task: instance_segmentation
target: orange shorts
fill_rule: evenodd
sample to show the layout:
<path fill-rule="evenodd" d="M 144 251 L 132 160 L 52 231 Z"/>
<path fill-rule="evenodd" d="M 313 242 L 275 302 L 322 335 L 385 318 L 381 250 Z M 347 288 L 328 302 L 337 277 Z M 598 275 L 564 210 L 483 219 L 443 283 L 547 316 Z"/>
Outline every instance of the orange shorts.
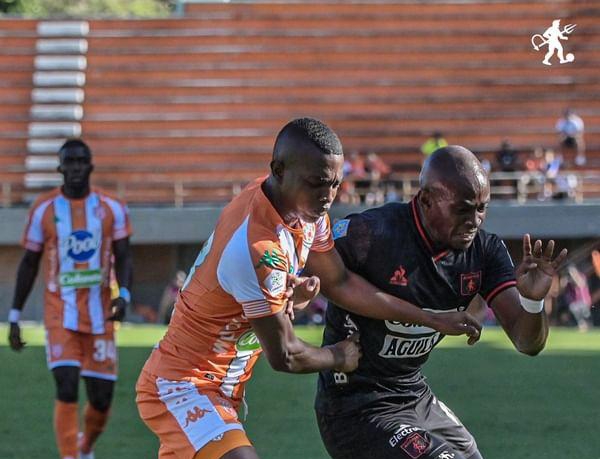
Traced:
<path fill-rule="evenodd" d="M 237 412 L 229 400 L 217 390 L 207 390 L 205 380 L 202 388 L 191 381 L 171 381 L 153 375 L 144 369 L 141 373 L 136 385 L 137 396 L 136 400 L 140 416 L 151 430 L 160 438 L 159 459 L 175 458 L 180 459 L 218 459 L 228 452 L 236 448 L 251 445 L 238 418 Z"/>
<path fill-rule="evenodd" d="M 46 356 L 49 369 L 64 366 L 75 366 L 81 369 L 81 376 L 115 381 L 117 377 L 117 353 L 113 331 L 97 335 L 77 332 L 61 328 L 51 328 L 46 330 Z"/>

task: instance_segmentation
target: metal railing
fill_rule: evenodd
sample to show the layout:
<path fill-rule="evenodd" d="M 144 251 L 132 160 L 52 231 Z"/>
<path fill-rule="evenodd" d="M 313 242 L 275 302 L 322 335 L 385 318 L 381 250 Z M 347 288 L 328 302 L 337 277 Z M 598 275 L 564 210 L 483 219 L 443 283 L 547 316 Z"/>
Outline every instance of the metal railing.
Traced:
<path fill-rule="evenodd" d="M 93 184 L 106 190 L 134 205 L 159 205 L 179 207 L 194 204 L 227 202 L 239 193 L 248 182 L 243 180 L 218 180 L 176 179 L 154 177 L 146 180 L 111 180 L 93 181 Z M 559 199 L 567 199 L 579 203 L 591 200 L 600 200 L 600 172 L 564 171 L 553 178 L 539 172 L 495 172 L 490 174 L 491 195 L 494 200 L 502 199 L 520 202 Z M 340 201 L 351 204 L 378 205 L 392 200 L 408 201 L 418 192 L 418 173 L 394 173 L 384 179 L 375 179 L 363 178 L 357 179 L 347 178 L 338 195 Z M 50 188 L 28 189 L 21 178 L 2 181 L 1 187 L 0 206 L 5 207 L 29 205 L 42 190 Z"/>

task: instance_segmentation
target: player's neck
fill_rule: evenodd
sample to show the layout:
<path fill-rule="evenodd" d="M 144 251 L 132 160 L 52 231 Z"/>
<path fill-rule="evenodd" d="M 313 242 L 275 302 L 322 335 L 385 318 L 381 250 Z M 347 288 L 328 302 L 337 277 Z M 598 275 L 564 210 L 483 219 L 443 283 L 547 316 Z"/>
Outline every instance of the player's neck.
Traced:
<path fill-rule="evenodd" d="M 300 222 L 300 220 L 296 213 L 288 208 L 285 203 L 280 189 L 272 176 L 269 176 L 263 183 L 261 186 L 263 192 L 285 224 L 292 228 L 296 227 Z"/>
<path fill-rule="evenodd" d="M 421 205 L 419 200 L 417 198 L 416 205 L 416 209 L 424 231 L 431 244 L 431 248 L 435 254 L 450 248 L 439 242 L 439 240 L 435 238 L 435 233 L 431 229 L 426 213 L 422 211 Z"/>
<path fill-rule="evenodd" d="M 74 186 L 65 184 L 61 187 L 61 191 L 64 196 L 70 199 L 81 199 L 86 197 L 90 192 L 90 187 L 89 183 L 82 186 Z"/>

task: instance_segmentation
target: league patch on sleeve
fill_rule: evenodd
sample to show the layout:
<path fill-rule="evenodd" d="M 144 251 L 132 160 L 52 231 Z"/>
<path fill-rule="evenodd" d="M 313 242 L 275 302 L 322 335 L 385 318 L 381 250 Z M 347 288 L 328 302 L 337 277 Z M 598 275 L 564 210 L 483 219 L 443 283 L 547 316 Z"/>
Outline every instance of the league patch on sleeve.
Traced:
<path fill-rule="evenodd" d="M 277 297 L 281 295 L 285 291 L 286 283 L 286 272 L 278 270 L 272 270 L 269 274 L 265 279 L 264 284 L 265 286 L 272 296 Z"/>
<path fill-rule="evenodd" d="M 347 235 L 348 228 L 350 221 L 349 219 L 341 219 L 336 222 L 333 226 L 332 231 L 334 240 Z"/>

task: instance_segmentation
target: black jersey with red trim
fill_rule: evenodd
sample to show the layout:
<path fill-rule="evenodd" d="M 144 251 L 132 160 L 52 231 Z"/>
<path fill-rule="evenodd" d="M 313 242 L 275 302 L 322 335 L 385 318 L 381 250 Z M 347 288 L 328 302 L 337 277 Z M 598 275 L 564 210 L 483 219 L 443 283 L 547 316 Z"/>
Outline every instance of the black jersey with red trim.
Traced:
<path fill-rule="evenodd" d="M 502 291 L 516 284 L 513 264 L 506 247 L 499 237 L 480 229 L 467 250 L 447 250 L 436 253 L 430 239 L 424 229 L 415 199 L 409 203 L 392 203 L 339 220 L 333 227 L 335 246 L 348 269 L 360 275 L 383 291 L 403 299 L 424 309 L 436 312 L 464 310 L 476 295 L 480 295 L 488 304 Z M 397 322 L 371 319 L 351 313 L 330 302 L 327 310 L 323 344 L 327 345 L 340 341 L 354 331 L 359 330 L 363 356 L 356 371 L 350 374 L 328 371 L 320 372 L 316 405 L 318 411 L 332 414 L 357 408 L 373 400 L 393 396 L 403 395 L 411 399 L 427 388 L 420 370 L 432 350 L 444 337 L 438 332 L 427 327 Z"/>

